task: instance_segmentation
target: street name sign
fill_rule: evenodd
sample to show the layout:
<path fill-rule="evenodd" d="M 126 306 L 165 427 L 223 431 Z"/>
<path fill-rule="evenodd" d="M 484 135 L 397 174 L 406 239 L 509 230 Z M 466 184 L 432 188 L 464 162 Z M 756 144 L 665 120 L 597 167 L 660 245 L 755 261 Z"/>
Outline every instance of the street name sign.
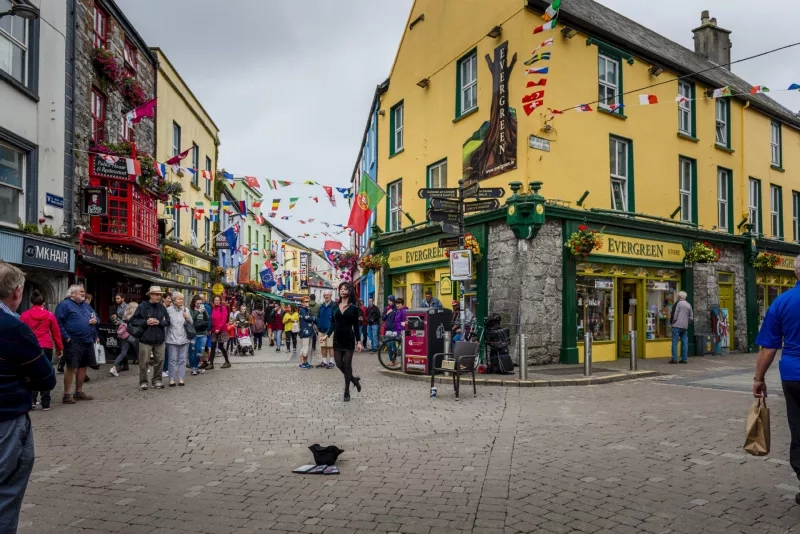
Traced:
<path fill-rule="evenodd" d="M 419 198 L 424 198 L 451 199 L 455 199 L 459 197 L 459 188 L 428 188 L 418 190 L 418 194 Z"/>
<path fill-rule="evenodd" d="M 451 212 L 458 212 L 460 208 L 460 202 L 452 200 L 448 200 L 435 198 L 431 198 L 430 203 L 431 207 L 435 209 L 440 210 Z"/>
<path fill-rule="evenodd" d="M 477 182 L 467 187 L 462 190 L 461 193 L 462 198 L 468 198 L 473 197 L 477 195 L 480 189 L 479 185 Z"/>
<path fill-rule="evenodd" d="M 461 234 L 460 226 L 458 224 L 454 224 L 446 222 L 440 222 L 441 228 L 444 233 L 453 234 Z"/>
<path fill-rule="evenodd" d="M 452 213 L 444 211 L 428 210 L 427 214 L 427 218 L 429 221 L 440 222 L 447 222 L 458 225 L 460 222 L 460 213 Z"/>
<path fill-rule="evenodd" d="M 496 199 L 493 199 L 475 202 L 464 203 L 464 207 L 465 213 L 472 213 L 482 211 L 498 209 L 500 206 L 500 202 Z"/>
<path fill-rule="evenodd" d="M 439 239 L 438 244 L 439 248 L 455 248 L 460 246 L 460 236 L 453 236 L 451 237 L 447 237 Z"/>
<path fill-rule="evenodd" d="M 484 188 L 479 190 L 476 196 L 479 199 L 499 198 L 505 196 L 505 190 L 502 188 Z"/>

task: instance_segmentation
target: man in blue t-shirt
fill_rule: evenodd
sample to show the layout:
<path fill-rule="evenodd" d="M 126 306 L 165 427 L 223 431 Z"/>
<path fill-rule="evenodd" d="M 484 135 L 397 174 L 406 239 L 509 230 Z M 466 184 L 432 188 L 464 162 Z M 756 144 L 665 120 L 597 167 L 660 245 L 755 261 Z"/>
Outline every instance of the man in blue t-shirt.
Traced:
<path fill-rule="evenodd" d="M 800 479 L 800 292 L 799 283 L 793 289 L 783 293 L 775 299 L 767 311 L 755 344 L 761 347 L 754 376 L 753 393 L 755 397 L 767 397 L 767 388 L 765 382 L 765 375 L 773 361 L 777 351 L 782 348 L 781 358 L 779 362 L 779 368 L 786 405 L 791 438 L 790 453 L 790 464 Z M 795 261 L 795 276 L 800 280 L 800 256 Z M 800 505 L 800 492 L 795 497 L 796 502 Z"/>

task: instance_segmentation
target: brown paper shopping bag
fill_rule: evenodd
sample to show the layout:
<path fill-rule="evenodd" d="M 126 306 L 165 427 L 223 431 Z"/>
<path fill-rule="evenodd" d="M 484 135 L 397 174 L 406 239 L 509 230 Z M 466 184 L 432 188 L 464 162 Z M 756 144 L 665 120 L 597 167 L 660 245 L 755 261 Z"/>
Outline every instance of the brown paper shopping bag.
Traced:
<path fill-rule="evenodd" d="M 769 411 L 764 397 L 760 397 L 754 402 L 749 411 L 746 428 L 746 441 L 743 449 L 748 453 L 755 456 L 763 456 L 769 454 L 770 450 L 770 430 Z"/>

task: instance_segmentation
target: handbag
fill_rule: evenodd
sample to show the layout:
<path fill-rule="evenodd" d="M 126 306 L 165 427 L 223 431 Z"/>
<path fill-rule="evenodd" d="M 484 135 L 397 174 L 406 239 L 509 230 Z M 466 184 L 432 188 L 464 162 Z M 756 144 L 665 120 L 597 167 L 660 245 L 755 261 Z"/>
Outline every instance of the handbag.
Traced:
<path fill-rule="evenodd" d="M 770 453 L 770 434 L 769 411 L 764 397 L 759 397 L 752 405 L 748 415 L 746 427 L 746 441 L 744 447 L 746 453 L 756 456 L 764 456 Z"/>
<path fill-rule="evenodd" d="M 128 323 L 126 328 L 129 335 L 133 337 L 137 340 L 141 338 L 144 332 L 144 328 L 139 326 L 134 325 L 130 323 Z"/>
<path fill-rule="evenodd" d="M 184 328 L 187 338 L 190 340 L 194 339 L 197 336 L 196 331 L 194 325 L 191 321 L 185 321 L 184 324 Z"/>
<path fill-rule="evenodd" d="M 94 343 L 95 356 L 96 364 L 106 364 L 106 359 L 105 350 L 103 346 L 98 343 Z"/>
<path fill-rule="evenodd" d="M 293 322 L 291 332 L 294 333 L 298 333 L 300 332 L 300 328 L 299 321 Z"/>

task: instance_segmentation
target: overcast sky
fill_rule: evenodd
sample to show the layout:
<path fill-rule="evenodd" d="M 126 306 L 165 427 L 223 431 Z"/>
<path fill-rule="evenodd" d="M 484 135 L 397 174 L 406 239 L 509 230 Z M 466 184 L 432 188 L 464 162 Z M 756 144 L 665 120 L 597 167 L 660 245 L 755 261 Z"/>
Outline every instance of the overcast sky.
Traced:
<path fill-rule="evenodd" d="M 326 185 L 347 186 L 352 175 L 375 87 L 388 76 L 413 0 L 224 0 L 116 0 L 149 45 L 161 47 L 221 130 L 220 166 L 235 174 L 301 182 L 311 179 Z M 687 47 L 693 48 L 691 29 L 700 25 L 700 10 L 708 8 L 721 26 L 732 31 L 733 60 L 799 41 L 796 29 L 800 19 L 795 0 L 774 0 L 761 10 L 750 0 L 672 0 L 666 3 L 641 0 L 600 0 L 605 5 Z M 338 209 L 331 208 L 320 187 L 298 186 L 275 192 L 262 187 L 266 199 L 282 198 L 280 215 L 346 224 L 349 208 L 337 194 Z M 733 66 L 733 71 L 750 82 L 778 89 L 800 81 L 800 47 Z M 325 227 L 277 220 L 276 225 L 295 235 L 328 231 Z M 800 111 L 800 93 L 772 93 L 773 97 L 791 109 Z M 302 197 L 293 211 L 288 211 L 288 197 L 320 195 L 319 204 Z M 308 245 L 320 247 L 324 238 L 307 241 Z M 347 245 L 345 233 L 338 238 Z"/>

